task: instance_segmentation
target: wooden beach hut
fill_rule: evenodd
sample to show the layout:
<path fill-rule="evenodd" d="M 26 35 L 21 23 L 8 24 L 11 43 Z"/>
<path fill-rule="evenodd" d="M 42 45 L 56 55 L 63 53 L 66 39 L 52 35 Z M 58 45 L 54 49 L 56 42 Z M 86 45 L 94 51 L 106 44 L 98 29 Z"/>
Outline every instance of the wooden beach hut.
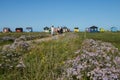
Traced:
<path fill-rule="evenodd" d="M 90 32 L 90 28 L 85 28 L 86 33 L 87 32 Z"/>
<path fill-rule="evenodd" d="M 69 29 L 65 26 L 61 29 L 63 29 L 63 32 L 69 32 Z"/>
<path fill-rule="evenodd" d="M 26 27 L 26 31 L 29 32 L 33 32 L 33 31 L 32 27 Z"/>
<path fill-rule="evenodd" d="M 6 27 L 3 28 L 3 33 L 5 33 L 12 32 L 10 28 Z"/>
<path fill-rule="evenodd" d="M 111 27 L 111 32 L 117 32 L 118 31 L 117 27 Z"/>
<path fill-rule="evenodd" d="M 74 30 L 74 32 L 79 32 L 79 28 L 77 27 L 75 27 Z"/>
<path fill-rule="evenodd" d="M 90 32 L 98 32 L 98 27 L 94 26 L 92 26 L 88 29 L 90 29 Z"/>
<path fill-rule="evenodd" d="M 101 32 L 105 32 L 105 29 L 104 28 L 100 28 L 99 31 Z"/>
<path fill-rule="evenodd" d="M 16 28 L 15 31 L 18 32 L 23 32 L 23 28 Z"/>
<path fill-rule="evenodd" d="M 46 26 L 45 28 L 44 26 L 44 32 L 50 32 L 50 28 Z"/>

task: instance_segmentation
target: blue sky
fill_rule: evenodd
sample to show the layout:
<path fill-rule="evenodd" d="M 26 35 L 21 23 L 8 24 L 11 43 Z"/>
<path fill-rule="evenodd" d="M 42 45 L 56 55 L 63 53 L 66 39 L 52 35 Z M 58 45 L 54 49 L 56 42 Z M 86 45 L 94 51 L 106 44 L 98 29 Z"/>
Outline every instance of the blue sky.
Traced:
<path fill-rule="evenodd" d="M 3 27 L 8 27 L 10 28 L 14 31 L 16 27 L 23 27 L 24 29 L 27 27 L 33 27 L 33 30 L 36 31 L 42 31 L 45 26 L 47 26 L 49 27 L 53 25 L 56 27 L 61 26 L 66 26 L 72 30 L 75 28 L 73 27 L 80 27 L 78 28 L 82 31 L 84 31 L 86 27 L 89 27 L 93 25 L 100 27 L 98 28 L 102 27 L 108 30 L 111 28 L 109 27 L 115 26 L 119 28 L 120 30 L 120 0 L 0 0 L 0 31 L 1 31 Z"/>

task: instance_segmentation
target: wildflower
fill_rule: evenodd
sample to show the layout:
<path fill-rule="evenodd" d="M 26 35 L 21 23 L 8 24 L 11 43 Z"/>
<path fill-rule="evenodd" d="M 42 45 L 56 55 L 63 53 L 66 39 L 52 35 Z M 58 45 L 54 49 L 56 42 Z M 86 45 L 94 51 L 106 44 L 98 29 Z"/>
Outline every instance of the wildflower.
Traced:
<path fill-rule="evenodd" d="M 25 68 L 25 64 L 22 62 L 21 62 L 15 67 L 20 68 Z"/>
<path fill-rule="evenodd" d="M 78 50 L 74 53 L 76 54 L 80 53 L 80 50 Z"/>
<path fill-rule="evenodd" d="M 82 48 L 79 50 L 84 53 L 80 55 L 79 55 L 75 58 L 72 60 L 68 60 L 69 64 L 65 64 L 68 65 L 70 65 L 70 69 L 67 65 L 67 68 L 65 69 L 69 70 L 66 72 L 69 74 L 68 77 L 75 75 L 76 75 L 77 79 L 80 79 L 81 80 L 83 76 L 82 76 L 84 71 L 85 73 L 86 71 L 87 77 L 88 77 L 92 80 L 118 80 L 118 79 L 120 75 L 120 68 L 119 70 L 120 62 L 120 57 L 116 56 L 115 58 L 113 54 L 114 53 L 119 55 L 120 53 L 117 48 L 116 48 L 110 43 L 108 43 L 100 41 L 96 41 L 92 39 L 86 39 L 82 44 Z M 111 52 L 112 50 L 112 54 L 110 55 L 106 54 L 109 52 Z"/>
<path fill-rule="evenodd" d="M 21 57 L 19 63 L 16 67 L 19 68 L 25 68 L 26 67 L 24 63 L 23 64 L 23 59 Z"/>
<path fill-rule="evenodd" d="M 109 80 L 107 76 L 103 76 L 102 79 L 105 80 Z"/>
<path fill-rule="evenodd" d="M 3 64 L 0 64 L 0 68 L 2 65 Z"/>

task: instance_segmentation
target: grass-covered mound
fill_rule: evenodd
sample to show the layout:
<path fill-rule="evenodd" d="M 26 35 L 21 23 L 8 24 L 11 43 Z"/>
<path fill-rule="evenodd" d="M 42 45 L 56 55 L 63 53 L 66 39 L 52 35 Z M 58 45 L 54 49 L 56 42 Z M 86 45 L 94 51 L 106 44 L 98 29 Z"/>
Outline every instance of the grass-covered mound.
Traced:
<path fill-rule="evenodd" d="M 43 40 L 39 42 L 31 41 L 31 43 L 27 43 L 27 40 L 23 40 L 18 42 L 16 48 L 15 42 L 9 44 L 15 47 L 15 49 L 8 49 L 12 47 L 6 48 L 8 50 L 2 50 L 1 48 L 0 55 L 0 80 L 57 80 L 57 79 L 70 80 L 68 79 L 72 77 L 71 76 L 67 76 L 66 78 L 63 77 L 67 75 L 66 74 L 65 70 L 71 66 L 72 69 L 73 67 L 73 65 L 71 64 L 67 66 L 65 65 L 67 65 L 66 61 L 71 60 L 71 61 L 77 58 L 76 57 L 83 55 L 87 55 L 81 50 L 83 47 L 83 45 L 82 44 L 85 39 L 89 39 L 100 40 L 103 42 L 109 42 L 119 49 L 120 49 L 120 46 L 118 41 L 120 41 L 120 36 L 119 38 L 120 33 L 111 33 L 109 32 L 105 33 L 64 33 L 66 34 L 50 37 L 52 39 L 48 40 Z M 87 72 L 86 70 L 82 72 L 83 77 L 81 78 L 84 80 L 88 80 L 89 78 L 86 73 Z M 110 59 L 113 56 L 117 58 L 115 59 L 118 59 L 119 55 L 115 53 L 108 52 L 110 56 L 111 55 Z M 73 80 L 77 79 L 77 77 L 78 76 L 74 75 L 72 76 Z M 93 70 L 95 66 L 93 65 L 93 67 L 87 68 Z M 101 61 L 103 59 L 101 58 L 97 61 Z M 28 44 L 27 48 L 24 44 Z M 90 47 L 89 46 L 87 43 L 86 46 L 86 47 Z M 84 63 L 80 61 L 79 61 L 82 65 Z M 4 65 L 6 67 L 3 67 L 3 63 Z M 90 74 L 90 70 L 88 70 L 89 72 Z M 35 35 L 38 36 L 38 34 Z M 78 63 L 76 62 L 75 62 L 76 64 Z M 92 59 L 91 56 L 90 58 Z M 88 60 L 87 58 L 86 61 Z M 24 47 L 26 48 L 23 48 Z"/>
<path fill-rule="evenodd" d="M 13 43 L 15 39 L 19 38 L 19 37 L 24 35 L 27 41 L 28 40 L 32 40 L 39 39 L 47 37 L 51 36 L 50 35 L 50 34 L 42 32 L 26 32 L 18 33 L 14 32 L 12 33 L 0 33 L 0 46 L 3 46 L 4 45 Z"/>

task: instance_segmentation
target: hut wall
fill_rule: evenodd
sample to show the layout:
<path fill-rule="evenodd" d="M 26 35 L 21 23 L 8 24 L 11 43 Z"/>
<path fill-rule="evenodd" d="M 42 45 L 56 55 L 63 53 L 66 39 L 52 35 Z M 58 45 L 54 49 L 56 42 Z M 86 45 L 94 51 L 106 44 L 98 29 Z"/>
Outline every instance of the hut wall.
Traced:
<path fill-rule="evenodd" d="M 111 32 L 117 32 L 117 27 L 112 27 L 111 30 Z"/>

